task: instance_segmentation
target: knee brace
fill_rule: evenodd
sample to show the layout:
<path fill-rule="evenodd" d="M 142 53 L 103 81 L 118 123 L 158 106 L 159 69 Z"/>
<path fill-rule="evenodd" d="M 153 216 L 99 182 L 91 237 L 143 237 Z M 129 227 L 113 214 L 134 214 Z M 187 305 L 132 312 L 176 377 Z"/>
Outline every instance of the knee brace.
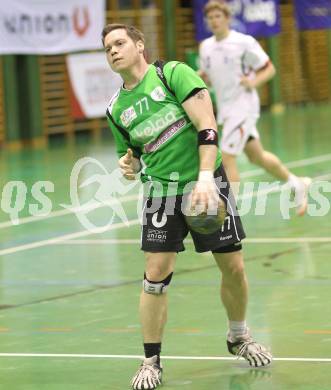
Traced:
<path fill-rule="evenodd" d="M 144 292 L 148 294 L 159 295 L 165 293 L 171 281 L 173 275 L 173 271 L 163 280 L 158 282 L 154 282 L 147 279 L 146 274 L 144 274 L 143 286 Z"/>

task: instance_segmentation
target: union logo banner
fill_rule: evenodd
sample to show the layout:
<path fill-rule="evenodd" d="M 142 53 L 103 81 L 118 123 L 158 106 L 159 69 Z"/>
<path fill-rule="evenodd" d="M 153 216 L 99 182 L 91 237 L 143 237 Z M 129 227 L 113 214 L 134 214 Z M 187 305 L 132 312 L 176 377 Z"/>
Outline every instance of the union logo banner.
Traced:
<path fill-rule="evenodd" d="M 0 1 L 0 54 L 57 54 L 75 51 L 100 49 L 102 47 L 101 38 L 101 34 L 105 21 L 105 0 L 12 0 L 7 1 Z"/>

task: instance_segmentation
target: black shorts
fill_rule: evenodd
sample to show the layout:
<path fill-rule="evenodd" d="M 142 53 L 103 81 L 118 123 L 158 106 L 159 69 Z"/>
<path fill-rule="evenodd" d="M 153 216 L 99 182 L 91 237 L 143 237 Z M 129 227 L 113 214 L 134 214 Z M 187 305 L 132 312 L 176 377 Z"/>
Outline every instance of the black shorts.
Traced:
<path fill-rule="evenodd" d="M 190 229 L 185 220 L 183 212 L 183 204 L 187 195 L 179 195 L 175 197 L 151 198 L 146 198 L 144 202 L 144 207 L 142 215 L 142 241 L 141 250 L 148 252 L 180 252 L 185 250 L 183 241 L 190 231 L 197 252 L 205 252 L 209 251 L 218 252 L 231 252 L 241 249 L 241 240 L 245 238 L 244 230 L 236 209 L 235 201 L 229 189 L 229 184 L 222 165 L 214 172 L 215 181 L 220 191 L 220 196 L 227 207 L 227 216 L 222 227 L 217 231 L 210 234 L 200 234 Z"/>

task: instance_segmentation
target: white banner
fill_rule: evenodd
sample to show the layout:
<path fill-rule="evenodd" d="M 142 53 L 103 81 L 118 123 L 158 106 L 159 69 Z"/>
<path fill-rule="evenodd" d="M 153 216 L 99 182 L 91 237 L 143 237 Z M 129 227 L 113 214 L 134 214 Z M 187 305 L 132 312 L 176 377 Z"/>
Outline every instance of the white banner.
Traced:
<path fill-rule="evenodd" d="M 123 82 L 120 76 L 112 71 L 107 62 L 105 53 L 87 53 L 85 54 L 72 54 L 67 56 L 67 64 L 73 96 L 72 107 L 72 113 L 75 118 L 90 118 L 105 117 L 106 113 L 106 109 L 112 96 L 122 84 Z"/>
<path fill-rule="evenodd" d="M 102 48 L 101 38 L 101 34 L 105 21 L 105 0 L 0 0 L 0 54 L 55 54 L 81 50 L 90 50 Z"/>

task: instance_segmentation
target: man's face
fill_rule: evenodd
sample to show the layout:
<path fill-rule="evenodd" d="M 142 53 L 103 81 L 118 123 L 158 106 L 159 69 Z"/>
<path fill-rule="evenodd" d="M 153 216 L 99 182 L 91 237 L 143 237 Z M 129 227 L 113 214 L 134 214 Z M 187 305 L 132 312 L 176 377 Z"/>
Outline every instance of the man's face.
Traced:
<path fill-rule="evenodd" d="M 135 43 L 127 34 L 126 29 L 116 29 L 107 34 L 104 40 L 104 44 L 105 50 L 107 57 L 108 62 L 114 72 L 120 73 L 128 69 L 137 63 L 140 59 L 141 54 L 144 48 L 143 42 L 139 41 Z"/>
<path fill-rule="evenodd" d="M 206 15 L 207 23 L 209 28 L 213 34 L 221 34 L 226 32 L 229 28 L 230 19 L 221 11 L 217 10 L 211 10 L 213 11 L 208 12 L 207 17 Z"/>

